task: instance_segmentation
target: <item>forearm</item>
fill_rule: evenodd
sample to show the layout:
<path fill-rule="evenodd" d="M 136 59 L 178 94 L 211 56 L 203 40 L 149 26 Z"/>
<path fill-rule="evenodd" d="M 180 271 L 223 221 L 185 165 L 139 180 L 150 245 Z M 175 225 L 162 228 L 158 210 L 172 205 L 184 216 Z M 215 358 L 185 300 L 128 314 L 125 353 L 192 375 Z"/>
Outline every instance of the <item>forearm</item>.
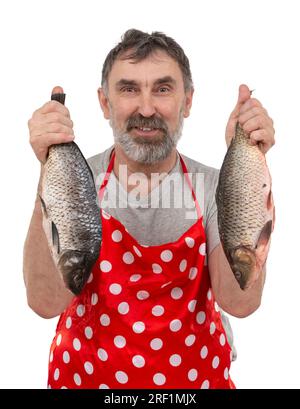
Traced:
<path fill-rule="evenodd" d="M 240 286 L 235 278 L 233 273 L 227 260 L 221 245 L 220 245 L 215 248 L 212 253 L 216 252 L 210 259 L 210 263 L 211 279 L 213 291 L 217 302 L 222 309 L 231 315 L 242 318 L 247 316 L 254 312 L 260 306 L 266 274 L 266 265 L 260 273 L 259 277 L 252 287 L 246 290 L 241 290 Z"/>
<path fill-rule="evenodd" d="M 24 280 L 27 292 L 28 305 L 39 315 L 45 318 L 51 318 L 60 314 L 67 306 L 70 302 L 73 296 L 71 292 L 65 288 L 63 281 L 58 271 L 55 266 L 50 253 L 47 240 L 42 225 L 42 214 L 41 207 L 38 195 L 37 195 L 34 209 L 24 246 L 23 259 L 23 268 Z"/>

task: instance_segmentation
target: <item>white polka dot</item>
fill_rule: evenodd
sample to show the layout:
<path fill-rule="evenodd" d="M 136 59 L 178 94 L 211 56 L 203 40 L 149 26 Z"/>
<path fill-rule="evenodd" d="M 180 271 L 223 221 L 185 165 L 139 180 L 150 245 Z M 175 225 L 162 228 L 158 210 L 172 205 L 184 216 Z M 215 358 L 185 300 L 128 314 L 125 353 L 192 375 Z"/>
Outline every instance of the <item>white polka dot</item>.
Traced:
<path fill-rule="evenodd" d="M 122 234 L 119 230 L 115 230 L 114 232 L 113 230 L 112 237 L 111 235 L 113 241 L 116 242 L 120 242 L 122 239 Z"/>
<path fill-rule="evenodd" d="M 149 292 L 148 292 L 144 290 L 141 290 L 137 292 L 137 297 L 139 300 L 143 300 L 147 299 L 150 295 Z"/>
<path fill-rule="evenodd" d="M 130 281 L 132 282 L 136 282 L 141 279 L 142 276 L 139 274 L 134 274 L 130 276 Z"/>
<path fill-rule="evenodd" d="M 141 257 L 142 257 L 142 255 L 139 249 L 135 246 L 133 246 L 133 249 L 138 256 Z"/>
<path fill-rule="evenodd" d="M 77 373 L 75 373 L 73 377 L 74 381 L 77 386 L 80 386 L 81 384 L 81 378 L 79 374 Z"/>
<path fill-rule="evenodd" d="M 181 356 L 178 354 L 174 354 L 170 356 L 169 361 L 172 366 L 176 367 L 180 365 L 182 361 Z"/>
<path fill-rule="evenodd" d="M 203 346 L 200 352 L 200 355 L 202 359 L 205 359 L 206 358 L 208 354 L 208 350 L 207 346 Z"/>
<path fill-rule="evenodd" d="M 59 368 L 56 368 L 54 372 L 54 379 L 56 382 L 59 378 L 60 373 Z"/>
<path fill-rule="evenodd" d="M 219 363 L 220 361 L 218 356 L 215 356 L 212 361 L 212 366 L 215 370 L 219 365 Z"/>
<path fill-rule="evenodd" d="M 154 350 L 158 350 L 162 348 L 163 344 L 163 341 L 159 338 L 156 338 L 152 339 L 150 343 L 150 347 Z"/>
<path fill-rule="evenodd" d="M 61 342 L 62 338 L 62 336 L 60 333 L 57 337 L 56 341 L 56 345 L 59 346 Z"/>
<path fill-rule="evenodd" d="M 198 324 L 203 324 L 205 320 L 206 316 L 205 312 L 203 311 L 201 311 L 197 313 L 196 320 Z"/>
<path fill-rule="evenodd" d="M 70 362 L 70 355 L 68 351 L 64 351 L 63 356 L 63 362 L 67 364 Z"/>
<path fill-rule="evenodd" d="M 121 285 L 117 283 L 114 283 L 110 285 L 109 290 L 113 295 L 117 295 L 121 293 L 122 289 Z"/>
<path fill-rule="evenodd" d="M 132 328 L 134 332 L 139 334 L 140 333 L 144 332 L 145 328 L 145 324 L 141 321 L 137 321 L 139 322 L 135 322 L 132 326 Z"/>
<path fill-rule="evenodd" d="M 85 312 L 85 308 L 84 305 L 81 304 L 77 306 L 76 312 L 79 317 L 82 317 L 83 316 Z"/>
<path fill-rule="evenodd" d="M 189 278 L 190 280 L 194 280 L 196 278 L 198 271 L 197 267 L 191 267 L 189 273 Z"/>
<path fill-rule="evenodd" d="M 69 389 L 65 386 L 61 386 L 60 390 L 61 389 Z"/>
<path fill-rule="evenodd" d="M 202 383 L 201 388 L 202 389 L 209 389 L 209 382 L 210 381 L 206 380 Z"/>
<path fill-rule="evenodd" d="M 215 300 L 214 307 L 216 312 L 219 312 L 220 310 L 220 309 L 216 301 Z"/>
<path fill-rule="evenodd" d="M 170 322 L 170 330 L 174 332 L 176 332 L 180 330 L 182 326 L 182 322 L 179 319 L 175 319 Z"/>
<path fill-rule="evenodd" d="M 197 379 L 198 375 L 198 371 L 195 369 L 193 368 L 189 370 L 188 375 L 188 379 L 191 381 L 195 381 Z"/>
<path fill-rule="evenodd" d="M 79 351 L 81 348 L 81 343 L 79 339 L 78 338 L 74 338 L 73 343 L 73 348 L 77 351 Z"/>
<path fill-rule="evenodd" d="M 160 305 L 157 305 L 153 307 L 152 310 L 152 314 L 155 316 L 160 316 L 164 314 L 164 307 Z"/>
<path fill-rule="evenodd" d="M 110 317 L 106 314 L 102 314 L 100 317 L 100 322 L 102 326 L 109 326 L 110 324 Z"/>
<path fill-rule="evenodd" d="M 98 356 L 101 361 L 106 361 L 108 359 L 108 355 L 106 351 L 107 350 L 102 349 L 104 348 L 99 348 L 97 352 Z"/>
<path fill-rule="evenodd" d="M 227 366 L 224 370 L 224 376 L 225 380 L 228 380 L 229 376 L 229 372 Z"/>
<path fill-rule="evenodd" d="M 118 306 L 118 312 L 123 315 L 127 314 L 129 311 L 129 304 L 126 302 L 121 302 Z"/>
<path fill-rule="evenodd" d="M 214 322 L 211 322 L 210 327 L 210 334 L 213 335 L 216 329 L 216 326 Z"/>
<path fill-rule="evenodd" d="M 98 297 L 97 293 L 93 293 L 91 297 L 91 303 L 93 306 L 97 304 L 98 302 Z"/>
<path fill-rule="evenodd" d="M 93 278 L 93 273 L 91 272 L 87 282 L 88 284 L 92 282 Z"/>
<path fill-rule="evenodd" d="M 184 259 L 180 262 L 179 269 L 181 272 L 184 272 L 187 266 L 187 261 L 188 260 Z"/>
<path fill-rule="evenodd" d="M 203 256 L 207 255 L 206 254 L 206 243 L 202 243 L 199 247 L 199 253 Z"/>
<path fill-rule="evenodd" d="M 110 271 L 111 271 L 112 267 L 112 265 L 109 261 L 105 260 L 104 260 L 100 262 L 100 269 L 101 271 L 106 273 Z"/>
<path fill-rule="evenodd" d="M 162 271 L 162 269 L 160 265 L 155 263 L 153 263 L 152 266 L 153 273 L 158 274 L 160 274 Z"/>
<path fill-rule="evenodd" d="M 99 389 L 110 389 L 108 385 L 104 384 L 100 384 L 99 387 Z"/>
<path fill-rule="evenodd" d="M 172 252 L 169 250 L 166 250 L 162 251 L 160 256 L 163 261 L 166 262 L 170 262 L 172 260 L 173 256 Z"/>
<path fill-rule="evenodd" d="M 133 355 L 132 361 L 133 365 L 138 368 L 140 368 L 144 367 L 145 363 L 145 360 L 143 356 L 139 355 L 135 355 L 134 357 Z"/>
<path fill-rule="evenodd" d="M 114 338 L 114 343 L 117 348 L 123 348 L 126 344 L 126 340 L 123 336 L 119 335 Z"/>
<path fill-rule="evenodd" d="M 69 329 L 70 329 L 71 325 L 72 325 L 72 321 L 71 317 L 68 317 L 66 320 L 66 328 Z"/>
<path fill-rule="evenodd" d="M 192 335 L 188 335 L 185 339 L 185 342 L 186 346 L 190 346 L 193 345 L 196 339 L 195 335 L 191 334 Z"/>
<path fill-rule="evenodd" d="M 123 256 L 123 259 L 124 263 L 128 264 L 132 264 L 134 261 L 134 257 L 132 253 L 130 252 L 125 252 Z"/>
<path fill-rule="evenodd" d="M 53 351 L 51 351 L 50 354 L 49 358 L 49 362 L 52 362 L 53 360 Z"/>
<path fill-rule="evenodd" d="M 194 246 L 195 242 L 195 241 L 194 239 L 190 237 L 186 237 L 185 240 L 186 243 L 189 248 L 192 248 Z"/>
<path fill-rule="evenodd" d="M 128 382 L 128 375 L 123 371 L 117 371 L 115 374 L 116 379 L 119 383 L 124 384 Z"/>
<path fill-rule="evenodd" d="M 207 293 L 207 297 L 209 301 L 210 300 L 212 299 L 212 295 L 211 290 L 210 288 Z"/>
<path fill-rule="evenodd" d="M 160 373 L 156 373 L 153 377 L 153 381 L 156 385 L 160 385 L 158 386 L 165 384 L 166 380 L 166 378 L 164 374 Z"/>
<path fill-rule="evenodd" d="M 91 362 L 86 361 L 84 364 L 84 368 L 87 374 L 90 375 L 94 372 L 94 370 L 93 366 Z"/>
<path fill-rule="evenodd" d="M 180 299 L 182 297 L 183 293 L 182 289 L 178 287 L 174 287 L 171 291 L 171 297 L 175 300 Z"/>
<path fill-rule="evenodd" d="M 87 339 L 91 339 L 93 335 L 93 331 L 91 327 L 89 327 L 89 326 L 85 328 L 84 332 Z"/>
<path fill-rule="evenodd" d="M 197 305 L 197 300 L 191 300 L 188 304 L 188 309 L 190 312 L 194 312 L 195 311 L 196 303 Z"/>
<path fill-rule="evenodd" d="M 222 333 L 220 336 L 219 341 L 222 347 L 223 345 L 224 347 L 226 340 L 225 335 Z"/>

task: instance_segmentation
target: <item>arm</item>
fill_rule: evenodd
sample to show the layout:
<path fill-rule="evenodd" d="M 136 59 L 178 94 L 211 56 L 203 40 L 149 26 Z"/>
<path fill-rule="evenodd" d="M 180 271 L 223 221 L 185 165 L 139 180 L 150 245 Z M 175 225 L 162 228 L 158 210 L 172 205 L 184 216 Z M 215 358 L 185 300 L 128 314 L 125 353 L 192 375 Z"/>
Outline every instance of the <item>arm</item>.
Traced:
<path fill-rule="evenodd" d="M 208 263 L 213 293 L 218 304 L 224 311 L 236 317 L 241 318 L 245 317 L 253 313 L 260 305 L 265 279 L 266 269 L 264 268 L 255 284 L 251 288 L 246 291 L 241 290 L 240 286 L 236 280 L 225 255 L 221 244 L 218 244 L 210 254 L 208 258 Z"/>
<path fill-rule="evenodd" d="M 24 280 L 27 292 L 27 300 L 30 307 L 39 315 L 45 318 L 51 318 L 61 314 L 73 298 L 73 294 L 65 288 L 63 281 L 55 266 L 49 249 L 48 244 L 42 225 L 42 211 L 39 197 L 37 194 L 34 209 L 26 239 L 24 244 L 23 261 L 23 270 Z M 45 163 L 49 146 L 56 143 L 69 142 L 74 139 L 73 130 L 73 122 L 71 121 L 69 112 L 66 107 L 56 101 L 50 101 L 36 111 L 28 122 L 30 134 L 30 143 L 34 152 L 41 164 Z M 64 91 L 59 87 L 53 89 L 52 93 Z M 40 179 L 38 193 L 40 190 L 41 177 Z M 43 165 L 41 167 L 41 175 L 42 177 Z"/>

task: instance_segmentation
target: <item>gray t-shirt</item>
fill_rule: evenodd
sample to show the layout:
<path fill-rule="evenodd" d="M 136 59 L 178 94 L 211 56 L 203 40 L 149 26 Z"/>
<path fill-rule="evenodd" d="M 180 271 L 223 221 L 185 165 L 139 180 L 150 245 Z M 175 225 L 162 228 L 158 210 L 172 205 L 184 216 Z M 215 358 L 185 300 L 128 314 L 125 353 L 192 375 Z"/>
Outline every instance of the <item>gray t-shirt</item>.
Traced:
<path fill-rule="evenodd" d="M 190 186 L 184 176 L 180 161 L 179 154 L 174 167 L 148 195 L 140 196 L 134 188 L 129 194 L 112 172 L 109 178 L 100 207 L 122 223 L 130 234 L 139 242 L 144 245 L 159 245 L 175 241 L 185 233 L 197 220 L 197 213 Z M 188 171 L 189 176 L 203 216 L 203 223 L 206 233 L 208 255 L 220 242 L 217 221 L 217 210 L 215 200 L 215 193 L 218 181 L 219 170 L 200 163 L 181 154 Z M 97 191 L 102 183 L 109 161 L 113 146 L 103 152 L 92 157 L 87 160 L 92 170 Z M 233 361 L 237 355 L 233 343 L 233 337 L 231 327 L 228 319 L 222 311 L 221 316 L 228 340 L 233 349 Z M 135 175 L 132 183 L 138 185 L 139 175 Z"/>

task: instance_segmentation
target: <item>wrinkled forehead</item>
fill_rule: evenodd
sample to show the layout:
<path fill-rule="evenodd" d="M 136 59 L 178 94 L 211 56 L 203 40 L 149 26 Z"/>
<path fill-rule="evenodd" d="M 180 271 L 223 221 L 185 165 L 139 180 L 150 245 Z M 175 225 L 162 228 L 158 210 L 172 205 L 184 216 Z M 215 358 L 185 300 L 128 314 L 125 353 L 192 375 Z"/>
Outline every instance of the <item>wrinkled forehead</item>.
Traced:
<path fill-rule="evenodd" d="M 141 59 L 137 59 L 129 58 L 134 50 L 129 50 L 121 54 L 115 61 L 110 72 L 108 79 L 109 83 L 113 84 L 117 82 L 122 78 L 125 78 L 129 80 L 140 82 L 147 81 L 147 83 L 155 82 L 159 78 L 168 77 L 172 77 L 178 84 L 183 83 L 183 78 L 181 70 L 176 60 L 175 60 L 164 51 L 158 49 L 153 51 L 148 55 Z"/>

